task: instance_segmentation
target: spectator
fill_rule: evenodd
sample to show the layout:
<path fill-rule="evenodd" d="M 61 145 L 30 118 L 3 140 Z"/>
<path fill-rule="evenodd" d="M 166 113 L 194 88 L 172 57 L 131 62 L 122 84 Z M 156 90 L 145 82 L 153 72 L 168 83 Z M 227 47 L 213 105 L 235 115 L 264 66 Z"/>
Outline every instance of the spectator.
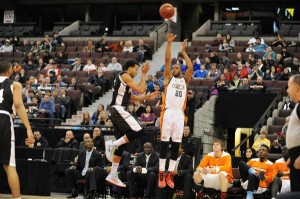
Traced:
<path fill-rule="evenodd" d="M 276 54 L 273 50 L 271 46 L 268 46 L 266 49 L 266 51 L 263 56 L 263 59 L 267 59 L 267 56 L 270 55 L 271 55 L 271 57 L 274 61 L 276 58 Z"/>
<path fill-rule="evenodd" d="M 254 48 L 252 43 L 248 44 L 248 46 L 245 51 L 246 52 L 250 52 L 251 53 L 256 52 Z"/>
<path fill-rule="evenodd" d="M 158 170 L 159 162 L 159 155 L 157 152 L 153 151 L 153 148 L 151 143 L 148 142 L 144 144 L 144 152 L 140 153 L 137 157 L 132 170 L 127 172 L 127 178 L 129 186 L 130 196 L 132 197 L 136 197 L 136 184 L 146 186 L 145 197 L 149 198 L 151 197 L 156 184 L 156 178 Z"/>
<path fill-rule="evenodd" d="M 271 71 L 267 70 L 264 77 L 264 80 L 273 80 L 274 81 L 278 79 L 278 73 L 277 75 L 275 66 L 272 66 L 271 69 Z"/>
<path fill-rule="evenodd" d="M 226 41 L 229 45 L 229 47 L 231 48 L 231 52 L 232 50 L 235 46 L 235 41 L 234 41 L 229 33 L 227 33 L 226 37 Z"/>
<path fill-rule="evenodd" d="M 47 82 L 46 78 L 43 78 L 42 81 L 41 85 L 37 88 L 39 90 L 43 93 L 41 94 L 45 94 L 46 89 L 47 90 L 51 90 L 51 86 L 47 84 Z"/>
<path fill-rule="evenodd" d="M 91 125 L 91 121 L 89 112 L 86 111 L 83 115 L 83 118 L 81 122 L 81 125 Z"/>
<path fill-rule="evenodd" d="M 282 59 L 284 63 L 287 63 L 292 61 L 292 54 L 289 52 L 288 52 L 286 47 L 283 47 L 282 49 L 281 56 L 282 54 Z"/>
<path fill-rule="evenodd" d="M 201 66 L 201 63 L 199 58 L 199 54 L 197 54 L 196 56 L 195 54 L 195 58 L 192 60 L 193 66 L 193 70 L 194 72 L 198 70 L 200 70 Z"/>
<path fill-rule="evenodd" d="M 9 39 L 6 39 L 4 43 L 5 44 L 0 47 L 0 52 L 3 52 L 1 53 L 6 52 L 13 52 L 13 47 L 10 43 Z"/>
<path fill-rule="evenodd" d="M 97 151 L 99 151 L 104 152 L 105 150 L 104 138 L 103 134 L 101 137 L 101 131 L 99 127 L 94 127 L 93 132 L 93 137 L 94 145 Z"/>
<path fill-rule="evenodd" d="M 32 101 L 28 104 L 27 104 L 26 108 L 27 106 L 27 113 L 29 118 L 36 118 L 37 114 L 38 114 L 39 108 L 38 98 L 37 96 L 33 96 L 32 99 Z"/>
<path fill-rule="evenodd" d="M 69 84 L 69 86 L 67 90 L 69 91 L 70 90 L 79 90 L 77 83 L 77 80 L 74 76 L 71 80 L 71 84 Z"/>
<path fill-rule="evenodd" d="M 255 158 L 257 158 L 257 153 L 254 148 L 250 147 L 249 146 L 246 150 L 246 151 L 243 156 L 242 160 L 247 163 L 252 159 Z"/>
<path fill-rule="evenodd" d="M 147 89 L 149 93 L 154 92 L 154 85 L 157 84 L 162 88 L 162 84 L 159 80 L 157 76 L 155 75 L 154 77 L 153 75 L 152 82 L 149 82 L 147 86 Z"/>
<path fill-rule="evenodd" d="M 57 145 L 56 148 L 69 148 L 78 149 L 78 143 L 74 136 L 73 132 L 70 130 L 69 129 L 66 133 L 65 137 L 63 139 L 62 137 L 60 141 Z"/>
<path fill-rule="evenodd" d="M 276 40 L 272 42 L 272 46 L 277 47 L 286 47 L 287 46 L 285 41 L 284 40 L 282 35 L 278 34 L 277 35 L 277 39 Z"/>
<path fill-rule="evenodd" d="M 44 42 L 43 40 L 42 47 L 42 51 L 46 51 L 51 52 L 52 51 L 52 47 L 50 42 L 48 41 L 50 40 L 45 40 Z"/>
<path fill-rule="evenodd" d="M 88 40 L 88 45 L 82 49 L 82 52 L 90 52 L 88 53 L 92 52 L 95 52 L 95 46 L 93 45 L 93 41 L 92 40 Z"/>
<path fill-rule="evenodd" d="M 220 62 L 220 60 L 217 54 L 218 53 L 214 51 L 210 53 L 210 62 L 211 64 L 216 63 L 218 65 Z"/>
<path fill-rule="evenodd" d="M 253 37 L 248 41 L 247 45 L 252 44 L 254 45 L 257 41 L 258 37 L 260 40 L 260 43 L 263 44 L 265 44 L 264 39 L 257 36 L 257 37 Z"/>
<path fill-rule="evenodd" d="M 96 87 L 95 88 L 95 98 L 98 98 L 100 95 L 101 97 L 104 90 L 105 90 L 106 78 L 104 76 L 104 72 L 100 69 L 98 69 L 98 73 L 97 76 L 94 77 L 95 79 L 94 83 Z"/>
<path fill-rule="evenodd" d="M 262 43 L 261 38 L 257 37 L 256 40 L 256 41 L 253 47 L 255 50 L 255 52 L 265 52 L 265 50 L 266 50 L 268 46 L 266 44 Z"/>
<path fill-rule="evenodd" d="M 108 51 L 109 48 L 108 47 L 107 40 L 106 42 L 105 38 L 101 38 L 99 42 L 96 43 L 95 50 L 97 52 L 104 52 Z"/>
<path fill-rule="evenodd" d="M 211 69 L 211 64 L 210 57 L 205 57 L 205 63 L 204 64 L 206 69 L 209 70 Z"/>
<path fill-rule="evenodd" d="M 284 81 L 288 81 L 291 75 L 291 74 L 288 68 L 284 68 L 283 72 L 279 75 L 278 80 Z"/>
<path fill-rule="evenodd" d="M 133 50 L 132 41 L 130 40 L 126 41 L 125 40 L 125 45 L 123 49 L 123 52 L 133 52 Z"/>
<path fill-rule="evenodd" d="M 42 47 L 43 47 L 42 43 L 39 39 L 37 42 L 36 40 L 36 44 L 32 46 L 31 51 L 31 52 L 36 53 L 41 52 L 42 51 Z"/>
<path fill-rule="evenodd" d="M 223 92 L 227 91 L 227 90 L 229 87 L 229 81 L 227 81 L 224 74 L 221 74 L 220 76 L 215 83 L 215 87 L 219 92 Z"/>
<path fill-rule="evenodd" d="M 105 125 L 106 120 L 108 117 L 108 115 L 104 109 L 102 112 L 101 110 L 98 120 L 98 125 Z"/>
<path fill-rule="evenodd" d="M 253 68 L 248 75 L 248 79 L 251 80 L 255 80 L 259 77 L 263 77 L 264 75 L 264 73 L 259 69 L 259 65 L 257 63 Z"/>
<path fill-rule="evenodd" d="M 215 140 L 213 143 L 213 152 L 208 153 L 201 161 L 196 170 L 193 177 L 196 185 L 196 191 L 199 192 L 199 186 L 202 181 L 204 181 L 203 187 L 208 188 L 212 188 L 221 191 L 220 198 L 225 199 L 227 195 L 227 189 L 232 186 L 233 180 L 232 168 L 231 163 L 231 155 L 224 151 L 224 147 L 223 142 L 219 140 Z M 202 196 L 203 198 L 203 193 Z"/>
<path fill-rule="evenodd" d="M 98 71 L 101 70 L 104 72 L 108 70 L 107 69 L 104 63 L 100 63 L 98 69 L 97 68 Z"/>
<path fill-rule="evenodd" d="M 63 39 L 60 37 L 58 32 L 56 32 L 55 31 L 54 36 L 50 42 L 53 47 L 55 48 L 57 46 L 65 46 Z"/>
<path fill-rule="evenodd" d="M 233 89 L 231 90 L 235 89 L 240 86 L 242 82 L 238 74 L 236 73 L 235 73 L 231 81 L 230 82 L 230 89 Z"/>
<path fill-rule="evenodd" d="M 121 71 L 123 70 L 122 65 L 118 62 L 116 57 L 112 57 L 112 62 L 108 64 L 107 69 L 107 71 Z"/>
<path fill-rule="evenodd" d="M 212 45 L 213 46 L 218 46 L 218 47 L 223 44 L 223 39 L 221 34 L 219 32 L 216 36 L 216 37 L 213 42 Z"/>
<path fill-rule="evenodd" d="M 34 93 L 34 91 L 35 90 L 31 89 L 31 85 L 28 80 L 27 82 L 26 80 L 25 86 L 22 90 L 22 96 L 27 98 L 30 97 L 32 97 Z M 30 99 L 27 101 L 30 101 L 25 103 L 29 103 L 31 102 L 31 98 L 28 98 Z M 32 93 L 30 96 L 29 92 L 33 92 Z"/>
<path fill-rule="evenodd" d="M 110 118 L 107 118 L 105 124 L 107 130 L 112 130 L 111 127 L 113 127 L 113 126 L 112 122 Z"/>
<path fill-rule="evenodd" d="M 85 133 L 83 136 L 83 141 L 80 142 L 79 147 L 79 153 L 86 150 L 86 142 L 88 139 L 92 139 L 91 138 L 89 133 Z"/>
<path fill-rule="evenodd" d="M 193 198 L 192 195 L 192 180 L 193 166 L 193 162 L 192 158 L 188 155 L 186 153 L 184 150 L 182 145 L 180 144 L 178 155 L 178 158 L 175 166 L 176 170 L 174 172 L 174 186 L 175 190 L 183 190 L 183 199 L 189 199 Z M 157 198 L 168 198 L 164 191 L 158 188 Z M 166 168 L 168 168 L 170 159 L 169 157 L 166 164 Z"/>
<path fill-rule="evenodd" d="M 149 46 L 146 44 L 145 44 L 143 39 L 139 39 L 139 41 L 138 45 L 133 48 L 133 52 L 138 52 L 138 57 L 137 59 L 139 63 L 143 63 L 145 60 L 149 60 L 151 58 L 150 55 L 151 54 Z"/>
<path fill-rule="evenodd" d="M 215 63 L 211 63 L 211 70 L 209 70 L 207 77 L 209 79 L 215 79 L 215 80 L 219 78 L 221 74 L 221 72 L 218 68 L 217 70 L 217 64 Z"/>
<path fill-rule="evenodd" d="M 191 134 L 190 133 L 190 127 L 188 126 L 184 126 L 182 141 L 182 145 L 184 153 L 192 157 L 194 156 L 195 150 L 195 146 L 194 139 L 193 139 Z"/>
<path fill-rule="evenodd" d="M 44 70 L 45 66 L 46 66 L 42 58 L 39 58 L 38 63 L 37 67 L 36 65 L 37 70 L 40 70 L 38 71 L 43 70 Z"/>
<path fill-rule="evenodd" d="M 50 53 L 51 52 L 46 51 L 42 52 L 44 53 L 43 60 L 45 64 L 49 64 L 50 59 L 54 59 L 53 58 Z"/>
<path fill-rule="evenodd" d="M 47 94 L 45 94 L 43 99 L 41 103 L 40 104 L 39 109 L 39 113 L 43 115 L 45 117 L 50 119 L 49 123 L 52 124 L 53 124 L 53 120 L 51 119 L 55 118 L 55 106 L 53 101 L 51 99 L 50 101 L 50 96 Z"/>
<path fill-rule="evenodd" d="M 129 104 L 127 107 L 127 111 L 135 118 L 138 119 L 137 115 L 136 114 L 134 109 L 134 105 L 133 104 Z"/>
<path fill-rule="evenodd" d="M 104 105 L 103 104 L 99 104 L 96 112 L 94 112 L 91 119 L 94 125 L 95 124 L 98 122 L 99 115 L 100 117 L 100 111 L 101 113 L 104 109 Z"/>
<path fill-rule="evenodd" d="M 261 129 L 260 132 L 260 137 L 256 139 L 252 147 L 257 151 L 258 151 L 261 145 L 264 144 L 270 148 L 270 140 L 266 138 L 266 137 L 268 133 L 269 132 L 265 129 Z"/>
<path fill-rule="evenodd" d="M 207 73 L 208 73 L 206 69 L 205 70 L 205 65 L 201 65 L 201 69 L 194 72 L 193 77 L 195 79 L 199 79 L 197 78 L 204 79 L 207 77 Z"/>
<path fill-rule="evenodd" d="M 241 65 L 245 64 L 245 60 L 241 53 L 242 52 L 238 52 L 236 57 L 235 58 L 233 62 L 234 65 L 237 66 L 241 64 L 243 64 Z"/>
<path fill-rule="evenodd" d="M 261 77 L 257 77 L 256 81 L 249 87 L 255 91 L 265 91 L 265 87 L 266 87 L 263 81 L 263 78 Z"/>
<path fill-rule="evenodd" d="M 23 44 L 20 49 L 21 50 L 16 50 L 17 52 L 21 52 L 25 54 L 25 53 L 30 51 L 31 50 L 31 46 L 29 42 L 27 42 L 29 41 L 25 39 L 24 41 L 23 39 Z"/>
<path fill-rule="evenodd" d="M 96 70 L 96 66 L 92 63 L 92 59 L 87 59 L 87 64 L 83 67 L 83 71 L 88 71 L 86 72 L 95 71 Z"/>
<path fill-rule="evenodd" d="M 68 96 L 67 95 L 66 89 L 64 88 L 62 88 L 60 93 L 60 97 L 58 97 L 58 101 L 57 101 L 60 105 L 60 118 L 64 120 L 67 116 L 67 114 L 66 114 L 70 108 L 70 102 L 71 98 Z"/>
<path fill-rule="evenodd" d="M 48 144 L 49 145 L 47 140 L 44 136 L 43 138 L 39 130 L 35 130 L 34 133 L 35 142 L 27 147 L 32 148 L 48 148 Z"/>
<path fill-rule="evenodd" d="M 53 59 L 51 59 L 50 58 L 49 63 L 45 68 L 47 67 L 47 71 L 46 76 L 49 76 L 50 72 L 50 71 L 54 71 L 55 72 L 55 76 L 62 75 L 61 72 L 60 68 L 58 68 L 58 67 L 55 63 Z"/>
<path fill-rule="evenodd" d="M 78 195 L 78 191 L 76 188 L 76 181 L 79 179 L 86 179 L 87 182 L 91 182 L 89 181 L 93 179 L 90 176 L 93 169 L 95 166 L 103 167 L 103 161 L 102 157 L 97 151 L 93 150 L 94 148 L 94 143 L 92 139 L 87 139 L 85 143 L 86 145 L 86 150 L 81 152 L 78 156 L 78 159 L 74 165 L 68 168 L 65 172 L 66 180 L 68 184 L 71 191 L 71 195 L 66 198 L 76 198 Z"/>
<path fill-rule="evenodd" d="M 119 42 L 113 44 L 107 47 L 107 49 L 111 50 L 113 52 L 122 52 L 123 50 L 123 41 L 119 41 Z"/>
<path fill-rule="evenodd" d="M 272 182 L 274 176 L 273 175 L 273 163 L 267 159 L 269 151 L 269 147 L 267 145 L 263 144 L 259 146 L 258 156 L 260 157 L 258 158 L 251 159 L 248 163 L 246 163 L 242 161 L 239 162 L 239 168 L 242 179 L 242 184 L 243 188 L 247 190 L 247 194 L 246 199 L 252 199 L 254 191 L 258 194 L 260 194 L 266 191 Z"/>
<path fill-rule="evenodd" d="M 146 112 L 141 114 L 140 119 L 140 123 L 145 126 L 154 126 L 155 119 L 155 115 L 152 110 L 152 107 L 150 105 L 146 105 L 145 109 L 146 107 Z"/>
<path fill-rule="evenodd" d="M 238 77 L 243 78 L 248 78 L 248 71 L 246 67 L 242 64 L 240 64 L 237 66 L 238 67 L 234 69 L 231 74 L 231 75 L 232 80 L 237 73 Z"/>
<path fill-rule="evenodd" d="M 60 64 L 67 64 L 68 57 L 67 56 L 65 52 L 61 51 L 60 51 L 55 59 L 55 63 Z"/>
<path fill-rule="evenodd" d="M 136 101 L 135 100 L 134 105 L 135 112 L 138 118 L 142 116 L 140 115 L 143 113 L 145 113 L 145 105 L 142 103 L 138 101 Z"/>
<path fill-rule="evenodd" d="M 75 58 L 75 62 L 72 64 L 73 68 L 72 71 L 82 71 L 83 70 L 83 66 L 81 62 L 81 58 Z"/>

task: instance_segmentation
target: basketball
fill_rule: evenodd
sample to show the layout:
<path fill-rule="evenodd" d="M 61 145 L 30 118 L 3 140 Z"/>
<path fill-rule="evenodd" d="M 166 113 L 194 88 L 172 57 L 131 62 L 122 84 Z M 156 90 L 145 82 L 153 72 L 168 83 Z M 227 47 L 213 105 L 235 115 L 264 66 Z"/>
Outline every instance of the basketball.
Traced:
<path fill-rule="evenodd" d="M 167 19 L 171 19 L 169 18 L 173 17 L 173 16 L 175 12 L 175 11 L 174 7 L 170 4 L 167 3 L 163 4 L 160 8 L 159 12 L 162 18 Z"/>

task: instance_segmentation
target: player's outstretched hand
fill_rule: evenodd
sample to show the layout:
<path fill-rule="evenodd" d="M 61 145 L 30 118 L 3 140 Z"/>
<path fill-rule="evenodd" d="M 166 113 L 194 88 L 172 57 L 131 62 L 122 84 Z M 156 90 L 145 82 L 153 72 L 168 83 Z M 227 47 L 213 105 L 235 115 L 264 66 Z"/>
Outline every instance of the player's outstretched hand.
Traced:
<path fill-rule="evenodd" d="M 177 35 L 172 34 L 174 33 L 169 33 L 167 37 L 167 41 L 170 43 L 174 41 Z"/>
<path fill-rule="evenodd" d="M 182 46 L 181 51 L 184 52 L 185 52 L 185 51 L 187 44 L 188 39 L 184 39 L 183 43 L 182 41 Z"/>
<path fill-rule="evenodd" d="M 33 130 L 27 130 L 27 137 L 25 141 L 26 146 L 27 145 L 30 145 L 34 143 L 35 141 L 32 131 Z"/>
<path fill-rule="evenodd" d="M 150 100 L 155 99 L 162 93 L 159 91 L 155 91 L 147 95 L 147 99 Z"/>
<path fill-rule="evenodd" d="M 145 74 L 149 71 L 150 67 L 150 62 L 149 61 L 145 61 L 145 62 L 142 67 L 142 73 Z"/>

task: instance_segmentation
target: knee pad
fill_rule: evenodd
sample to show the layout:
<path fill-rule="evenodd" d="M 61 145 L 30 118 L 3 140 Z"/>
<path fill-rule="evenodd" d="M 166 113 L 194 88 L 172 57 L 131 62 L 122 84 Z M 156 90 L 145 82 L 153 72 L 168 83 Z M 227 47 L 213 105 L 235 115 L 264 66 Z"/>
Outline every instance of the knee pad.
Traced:
<path fill-rule="evenodd" d="M 172 142 L 171 147 L 171 154 L 170 159 L 175 160 L 177 160 L 178 156 L 179 147 L 181 143 L 176 142 Z"/>
<path fill-rule="evenodd" d="M 127 137 L 129 141 L 133 141 L 139 138 L 145 134 L 145 132 L 142 128 L 141 130 L 136 132 L 132 131 L 131 131 L 127 133 L 126 132 L 126 137 Z"/>
<path fill-rule="evenodd" d="M 162 140 L 160 147 L 160 158 L 162 159 L 166 159 L 167 155 L 168 148 L 169 142 L 163 142 Z"/>

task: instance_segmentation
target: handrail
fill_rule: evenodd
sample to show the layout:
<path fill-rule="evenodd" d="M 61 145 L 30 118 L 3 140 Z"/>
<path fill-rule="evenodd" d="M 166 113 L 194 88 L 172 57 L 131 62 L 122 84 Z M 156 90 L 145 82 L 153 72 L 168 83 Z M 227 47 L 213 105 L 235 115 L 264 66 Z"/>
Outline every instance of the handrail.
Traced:
<path fill-rule="evenodd" d="M 168 24 L 165 22 L 162 24 L 153 31 L 156 33 L 156 51 L 157 51 L 159 47 L 158 42 L 159 35 L 158 32 L 162 27 L 167 26 L 165 33 L 166 32 L 168 31 Z"/>
<path fill-rule="evenodd" d="M 282 98 L 281 94 L 277 94 L 277 95 L 273 100 L 272 102 L 261 117 L 258 121 L 254 126 L 252 129 L 252 133 L 243 140 L 236 146 L 231 150 L 231 155 L 234 155 L 235 150 L 236 150 L 242 145 L 246 142 L 252 137 L 253 137 L 258 133 L 260 128 L 264 125 L 267 119 L 272 113 L 272 112 L 276 107 L 278 103 L 278 101 Z"/>

